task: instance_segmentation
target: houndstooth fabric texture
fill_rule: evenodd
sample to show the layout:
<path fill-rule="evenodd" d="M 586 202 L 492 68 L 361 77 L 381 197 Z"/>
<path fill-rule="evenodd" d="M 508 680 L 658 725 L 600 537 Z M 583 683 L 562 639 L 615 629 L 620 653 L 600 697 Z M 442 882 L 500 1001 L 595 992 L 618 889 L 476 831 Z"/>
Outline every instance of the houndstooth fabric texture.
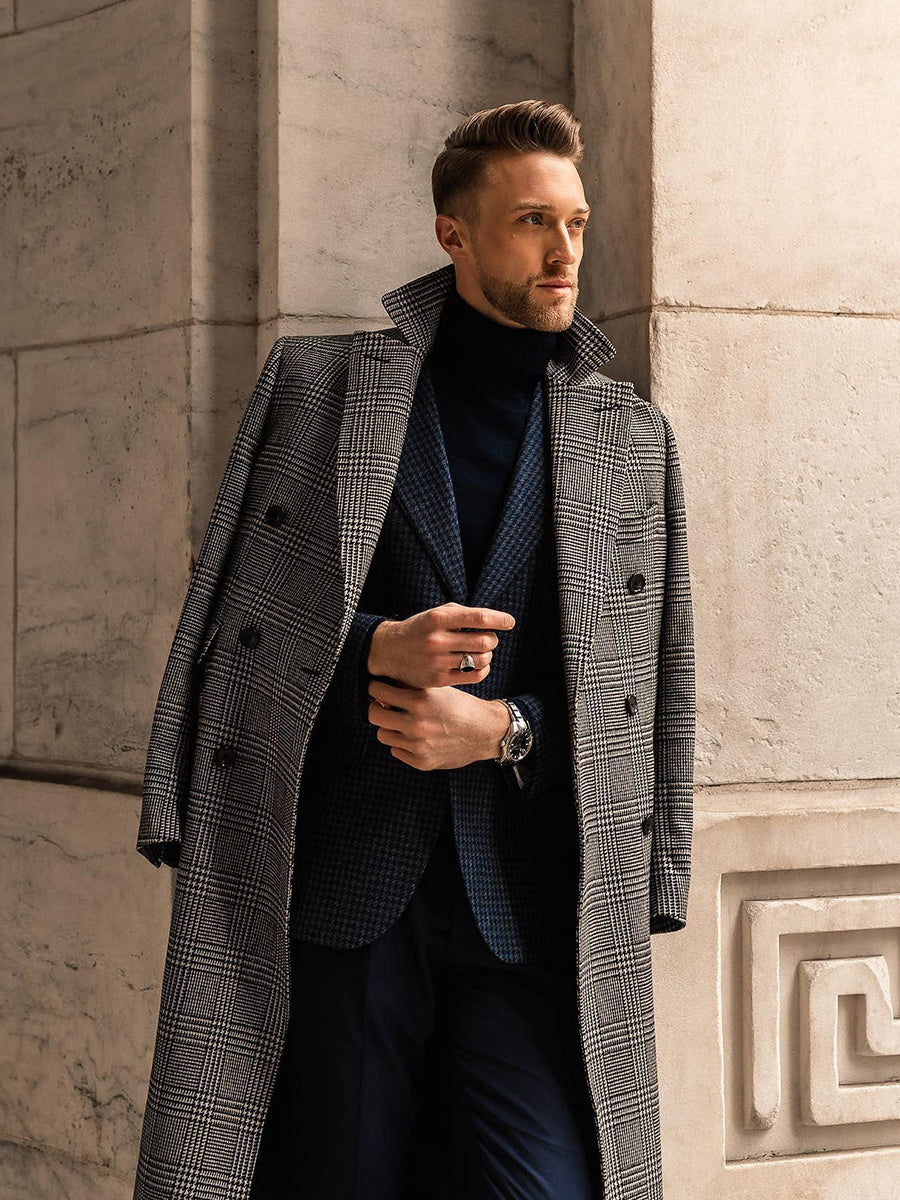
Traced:
<path fill-rule="evenodd" d="M 395 328 L 344 335 L 278 338 L 268 356 L 237 432 L 174 635 L 150 731 L 137 849 L 153 863 L 178 866 L 158 1023 L 134 1192 L 137 1200 L 245 1200 L 288 1026 L 292 878 L 302 777 L 311 734 L 354 627 L 370 565 L 390 507 L 417 384 L 453 274 L 452 264 L 388 292 L 382 300 Z M 576 308 L 559 357 L 549 363 L 543 389 L 566 725 L 579 857 L 576 924 L 579 1025 L 603 1168 L 605 1200 L 660 1200 L 662 1188 L 649 935 L 684 927 L 689 889 L 695 708 L 693 638 L 684 494 L 674 435 L 665 414 L 598 369 L 615 354 L 611 342 Z"/>

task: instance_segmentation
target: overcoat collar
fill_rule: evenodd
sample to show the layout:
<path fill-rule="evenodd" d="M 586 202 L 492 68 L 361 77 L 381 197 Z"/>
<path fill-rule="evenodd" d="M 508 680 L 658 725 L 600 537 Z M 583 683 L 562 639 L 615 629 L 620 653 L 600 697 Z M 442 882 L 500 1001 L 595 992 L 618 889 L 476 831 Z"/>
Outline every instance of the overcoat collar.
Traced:
<path fill-rule="evenodd" d="M 382 298 L 383 306 L 409 344 L 420 349 L 426 356 L 434 342 L 440 316 L 450 288 L 455 287 L 455 266 L 451 263 L 387 293 Z M 606 336 L 576 306 L 570 326 L 564 331 L 562 342 L 564 349 L 561 362 L 571 383 L 577 383 L 614 357 L 616 349 Z"/>
<path fill-rule="evenodd" d="M 561 341 L 562 352 L 549 361 L 545 374 L 548 451 L 551 459 L 551 495 L 564 655 L 574 697 L 605 598 L 613 538 L 621 506 L 625 477 L 625 462 L 634 396 L 632 385 L 600 376 L 598 368 L 615 356 L 615 347 L 577 307 Z M 452 263 L 387 292 L 381 300 L 397 329 L 355 332 L 352 339 L 346 392 L 336 460 L 338 525 L 344 582 L 345 626 L 351 622 L 394 489 L 419 377 L 426 357 L 434 341 L 442 307 L 456 276 Z M 481 605 L 503 575 L 503 563 L 496 564 L 480 577 L 473 599 Z M 463 579 L 450 575 L 451 592 Z"/>

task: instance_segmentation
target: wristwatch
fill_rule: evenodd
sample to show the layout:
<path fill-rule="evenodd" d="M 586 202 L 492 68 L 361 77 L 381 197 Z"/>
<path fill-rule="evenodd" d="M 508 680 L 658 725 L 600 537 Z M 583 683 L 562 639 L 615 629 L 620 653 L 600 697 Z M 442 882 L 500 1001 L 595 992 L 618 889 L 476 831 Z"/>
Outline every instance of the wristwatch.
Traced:
<path fill-rule="evenodd" d="M 513 701 L 502 699 L 510 714 L 510 724 L 505 735 L 499 741 L 500 754 L 493 760 L 500 764 L 513 764 L 522 760 L 528 753 L 532 747 L 533 741 L 533 735 L 530 723 L 518 706 Z"/>

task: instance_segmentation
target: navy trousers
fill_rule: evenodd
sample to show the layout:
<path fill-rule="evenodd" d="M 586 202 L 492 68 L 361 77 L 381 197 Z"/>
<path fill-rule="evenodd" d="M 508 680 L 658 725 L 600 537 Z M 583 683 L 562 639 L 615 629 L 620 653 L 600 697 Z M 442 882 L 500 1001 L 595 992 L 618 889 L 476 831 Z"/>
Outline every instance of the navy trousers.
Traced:
<path fill-rule="evenodd" d="M 485 944 L 472 914 L 453 841 L 449 813 L 436 849 L 411 900 L 393 926 L 373 942 L 357 949 L 331 948 L 292 938 L 292 993 L 288 1033 L 256 1165 L 250 1200 L 443 1200 L 457 1196 L 469 1200 L 601 1200 L 601 1172 L 590 1099 L 579 1048 L 574 961 L 542 966 L 503 963 Z"/>

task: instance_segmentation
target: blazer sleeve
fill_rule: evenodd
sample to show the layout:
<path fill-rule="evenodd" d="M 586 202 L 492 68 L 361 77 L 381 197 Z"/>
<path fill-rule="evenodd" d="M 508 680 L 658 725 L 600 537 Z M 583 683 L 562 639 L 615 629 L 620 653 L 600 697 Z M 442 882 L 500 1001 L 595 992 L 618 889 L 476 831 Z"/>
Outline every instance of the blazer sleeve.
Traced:
<path fill-rule="evenodd" d="M 237 527 L 253 464 L 264 438 L 286 338 L 280 336 L 272 346 L 237 431 L 182 606 L 158 694 L 149 739 L 142 789 L 142 803 L 136 849 L 154 865 L 178 866 L 184 813 L 190 786 L 194 755 L 197 659 Z"/>
<path fill-rule="evenodd" d="M 571 752 L 564 680 L 560 680 L 521 694 L 507 697 L 519 706 L 532 727 L 533 741 L 531 751 L 517 764 L 498 765 L 506 780 L 508 790 L 512 798 L 525 802 L 547 793 L 550 787 L 571 772 Z"/>
<path fill-rule="evenodd" d="M 369 679 L 368 660 L 372 637 L 377 626 L 387 618 L 381 615 L 358 611 L 354 615 L 322 704 L 332 702 L 345 721 L 351 724 L 369 726 L 368 712 L 371 701 L 368 691 Z"/>
<path fill-rule="evenodd" d="M 684 494 L 678 454 L 673 431 L 665 414 L 658 410 L 662 419 L 665 439 L 665 483 L 666 563 L 659 648 L 654 735 L 655 786 L 650 867 L 650 934 L 678 931 L 686 925 L 693 818 L 693 772 L 696 712 L 693 625 Z"/>

